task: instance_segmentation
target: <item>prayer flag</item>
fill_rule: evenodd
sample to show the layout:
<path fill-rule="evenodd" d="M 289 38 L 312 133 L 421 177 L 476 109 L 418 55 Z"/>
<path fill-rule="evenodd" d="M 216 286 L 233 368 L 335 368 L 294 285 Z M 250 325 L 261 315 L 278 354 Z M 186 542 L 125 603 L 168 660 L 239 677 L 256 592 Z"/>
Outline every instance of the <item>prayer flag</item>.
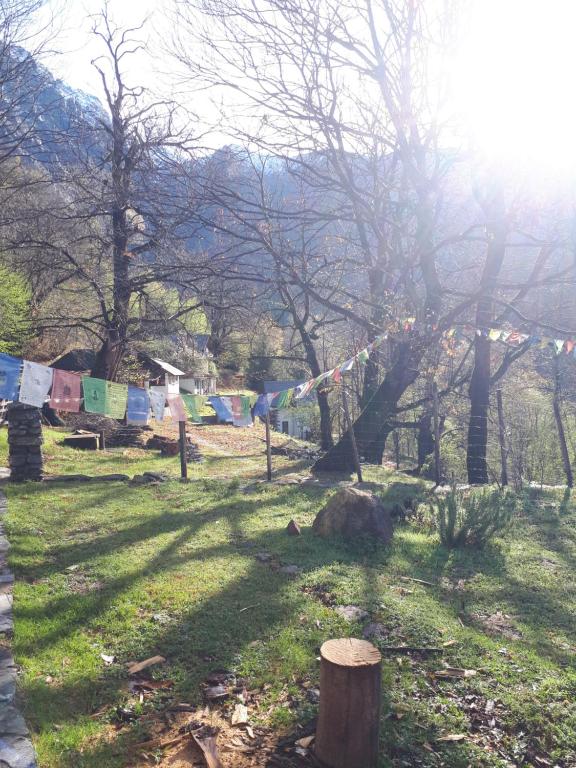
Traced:
<path fill-rule="evenodd" d="M 201 395 L 186 394 L 182 394 L 182 399 L 189 415 L 193 422 L 198 423 L 202 423 L 202 418 L 199 412 L 203 405 L 205 397 Z"/>
<path fill-rule="evenodd" d="M 107 382 L 104 380 L 87 376 L 82 376 L 82 384 L 84 399 L 84 408 L 87 412 L 105 415 L 106 411 L 106 400 Z"/>
<path fill-rule="evenodd" d="M 274 404 L 276 408 L 283 408 L 289 406 L 291 401 L 294 390 L 294 388 L 290 388 L 280 392 Z"/>
<path fill-rule="evenodd" d="M 233 396 L 229 399 L 231 400 L 233 420 L 234 426 L 242 427 L 252 425 L 252 420 L 250 412 L 250 398 L 247 396 Z"/>
<path fill-rule="evenodd" d="M 162 422 L 164 419 L 166 403 L 166 397 L 164 391 L 159 389 L 150 389 L 148 393 L 153 415 L 157 421 Z"/>
<path fill-rule="evenodd" d="M 357 356 L 358 360 L 359 363 L 364 364 L 369 360 L 369 353 L 367 349 L 365 348 L 359 352 Z"/>
<path fill-rule="evenodd" d="M 212 407 L 216 413 L 218 420 L 222 422 L 231 422 L 233 419 L 232 414 L 230 410 L 224 402 L 223 398 L 216 396 L 212 396 L 208 398 L 208 399 Z"/>
<path fill-rule="evenodd" d="M 500 338 L 501 333 L 499 329 L 490 329 L 488 336 L 491 341 L 498 341 Z"/>
<path fill-rule="evenodd" d="M 260 395 L 257 400 L 254 409 L 253 413 L 254 417 L 265 417 L 270 409 L 270 403 L 268 397 L 265 395 Z"/>
<path fill-rule="evenodd" d="M 72 412 L 79 412 L 81 401 L 81 379 L 79 375 L 61 370 L 54 369 L 50 405 L 53 409 Z"/>
<path fill-rule="evenodd" d="M 11 401 L 16 401 L 18 398 L 19 383 L 22 361 L 6 354 L 0 353 L 0 398 Z"/>
<path fill-rule="evenodd" d="M 133 386 L 129 386 L 127 396 L 127 417 L 129 421 L 140 423 L 148 423 L 150 411 L 150 401 L 147 390 L 143 388 Z"/>
<path fill-rule="evenodd" d="M 333 379 L 336 384 L 340 383 L 342 375 L 341 371 L 339 368 L 335 368 L 333 374 Z"/>
<path fill-rule="evenodd" d="M 344 373 L 349 371 L 353 368 L 355 360 L 354 356 L 348 360 L 341 365 L 339 369 L 341 373 Z"/>
<path fill-rule="evenodd" d="M 559 340 L 557 339 L 553 341 L 554 345 L 554 346 L 556 354 L 560 354 L 562 351 L 564 344 L 564 340 Z"/>
<path fill-rule="evenodd" d="M 19 395 L 19 401 L 37 408 L 41 408 L 46 400 L 52 383 L 53 370 L 46 366 L 25 360 L 23 361 L 22 376 Z"/>
<path fill-rule="evenodd" d="M 123 419 L 126 413 L 128 392 L 128 385 L 107 381 L 106 384 L 106 402 L 105 415 L 115 419 Z"/>
<path fill-rule="evenodd" d="M 574 349 L 576 343 L 572 340 L 566 340 L 566 352 L 567 354 L 571 354 Z"/>
<path fill-rule="evenodd" d="M 171 415 L 173 419 L 179 422 L 187 422 L 187 416 L 182 398 L 180 395 L 168 395 L 167 399 L 170 410 Z"/>

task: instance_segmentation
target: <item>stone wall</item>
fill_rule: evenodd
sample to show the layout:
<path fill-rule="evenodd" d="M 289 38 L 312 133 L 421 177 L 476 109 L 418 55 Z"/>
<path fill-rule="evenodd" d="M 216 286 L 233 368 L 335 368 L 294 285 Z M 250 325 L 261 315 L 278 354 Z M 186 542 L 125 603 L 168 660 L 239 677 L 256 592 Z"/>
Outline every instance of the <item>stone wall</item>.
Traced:
<path fill-rule="evenodd" d="M 18 403 L 10 403 L 7 410 L 9 455 L 9 464 L 11 471 L 11 480 L 15 482 L 21 482 L 29 480 L 41 481 L 43 477 L 42 434 L 41 411 L 37 408 Z"/>

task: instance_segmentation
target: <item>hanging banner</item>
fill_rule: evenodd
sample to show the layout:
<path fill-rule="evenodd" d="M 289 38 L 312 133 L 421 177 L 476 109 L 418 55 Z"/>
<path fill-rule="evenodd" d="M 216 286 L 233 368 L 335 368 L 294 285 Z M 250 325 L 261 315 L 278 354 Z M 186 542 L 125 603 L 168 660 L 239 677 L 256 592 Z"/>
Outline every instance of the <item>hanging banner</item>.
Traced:
<path fill-rule="evenodd" d="M 107 381 L 106 384 L 106 407 L 105 414 L 110 417 L 119 420 L 123 419 L 126 413 L 128 392 L 128 385 Z"/>
<path fill-rule="evenodd" d="M 153 415 L 157 421 L 162 422 L 164 419 L 166 403 L 166 397 L 163 390 L 150 389 L 148 393 Z"/>
<path fill-rule="evenodd" d="M 167 400 L 171 415 L 174 420 L 180 422 L 186 422 L 188 419 L 184 403 L 180 395 L 168 395 Z"/>
<path fill-rule="evenodd" d="M 40 364 L 25 360 L 23 361 L 22 376 L 19 395 L 19 402 L 41 409 L 47 399 L 52 383 L 53 373 L 53 369 Z"/>
<path fill-rule="evenodd" d="M 250 396 L 232 396 L 230 399 L 232 408 L 233 422 L 234 426 L 243 427 L 252 426 L 252 419 L 250 409 Z"/>
<path fill-rule="evenodd" d="M 106 409 L 106 402 L 107 382 L 104 380 L 87 376 L 82 376 L 82 385 L 84 400 L 84 408 L 87 412 L 105 415 Z"/>
<path fill-rule="evenodd" d="M 290 388 L 279 392 L 277 397 L 274 402 L 274 408 L 284 408 L 289 406 L 291 402 L 294 390 L 294 388 Z"/>
<path fill-rule="evenodd" d="M 205 397 L 201 395 L 183 394 L 181 396 L 187 411 L 190 417 L 194 423 L 202 423 L 202 418 L 199 411 L 202 409 L 205 399 Z"/>
<path fill-rule="evenodd" d="M 150 400 L 146 389 L 129 385 L 128 389 L 127 398 L 127 419 L 131 422 L 147 424 L 149 419 L 150 411 Z"/>
<path fill-rule="evenodd" d="M 212 396 L 208 398 L 208 399 L 212 407 L 216 413 L 217 417 L 220 422 L 232 422 L 233 419 L 231 411 L 224 402 L 224 398 L 216 396 Z"/>
<path fill-rule="evenodd" d="M 81 401 L 81 379 L 79 375 L 54 368 L 50 405 L 53 409 L 71 412 L 79 412 Z"/>
<path fill-rule="evenodd" d="M 267 395 L 264 394 L 259 396 L 254 407 L 253 414 L 254 418 L 259 417 L 265 417 L 270 409 L 270 402 Z"/>
<path fill-rule="evenodd" d="M 22 361 L 6 354 L 0 353 L 0 399 L 12 401 L 16 401 L 18 398 L 19 383 Z"/>

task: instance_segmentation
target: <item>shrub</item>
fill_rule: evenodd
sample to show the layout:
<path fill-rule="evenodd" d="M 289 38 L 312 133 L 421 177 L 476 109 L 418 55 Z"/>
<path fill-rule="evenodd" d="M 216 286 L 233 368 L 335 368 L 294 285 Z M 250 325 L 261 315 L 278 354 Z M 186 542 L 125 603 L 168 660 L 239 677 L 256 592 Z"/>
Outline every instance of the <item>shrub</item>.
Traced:
<path fill-rule="evenodd" d="M 476 492 L 468 495 L 454 489 L 444 498 L 439 498 L 437 504 L 437 514 L 439 534 L 442 544 L 449 548 L 471 546 L 482 548 L 496 533 L 505 529 L 513 516 L 516 505 L 516 497 L 513 492 L 496 490 Z"/>

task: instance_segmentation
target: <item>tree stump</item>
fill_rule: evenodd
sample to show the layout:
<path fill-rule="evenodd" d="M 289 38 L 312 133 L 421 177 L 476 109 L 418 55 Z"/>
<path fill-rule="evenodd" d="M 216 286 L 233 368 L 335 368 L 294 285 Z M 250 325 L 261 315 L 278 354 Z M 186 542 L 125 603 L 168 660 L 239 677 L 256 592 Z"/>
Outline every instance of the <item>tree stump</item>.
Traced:
<path fill-rule="evenodd" d="M 378 759 L 381 683 L 381 654 L 372 644 L 364 640 L 347 638 L 329 640 L 321 646 L 320 695 L 319 715 L 316 735 L 315 754 L 322 763 L 331 768 L 376 768 Z"/>

